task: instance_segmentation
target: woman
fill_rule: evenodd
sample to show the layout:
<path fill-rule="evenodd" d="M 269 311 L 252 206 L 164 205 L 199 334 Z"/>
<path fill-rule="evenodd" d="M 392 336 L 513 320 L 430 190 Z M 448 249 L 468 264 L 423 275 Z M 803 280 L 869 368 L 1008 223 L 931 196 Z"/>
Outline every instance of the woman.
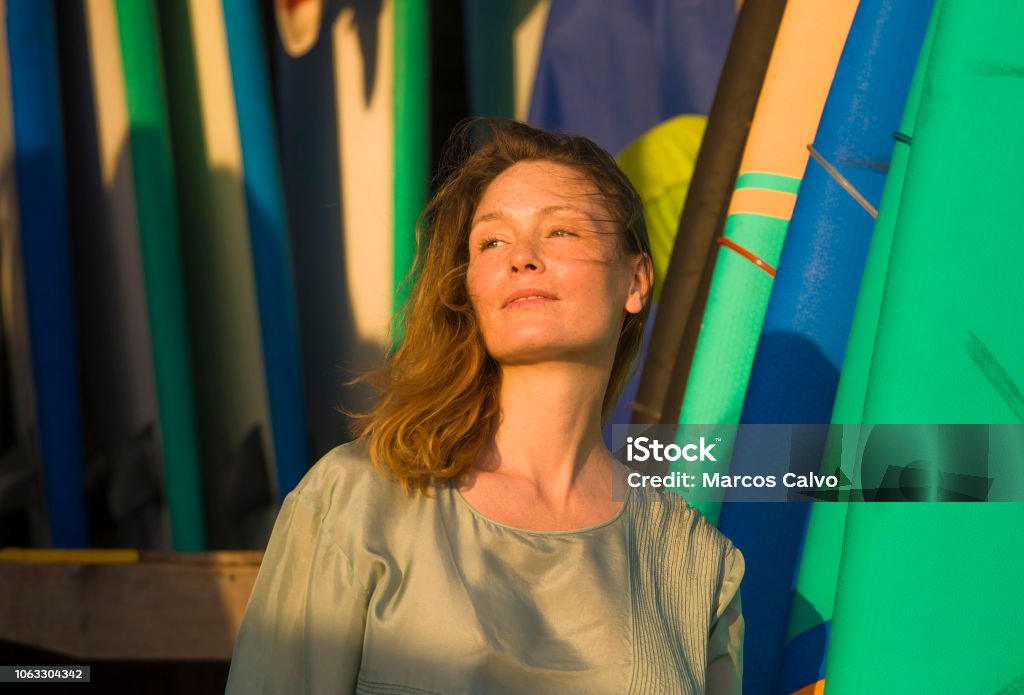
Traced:
<path fill-rule="evenodd" d="M 650 252 L 639 197 L 609 155 L 585 138 L 550 134 L 524 124 L 487 122 L 465 125 L 453 141 L 463 145 L 447 179 L 424 211 L 412 292 L 404 314 L 404 338 L 379 376 L 381 399 L 359 422 L 360 440 L 337 448 L 314 466 L 282 507 L 238 637 L 228 684 L 228 692 L 503 693 L 670 693 L 739 692 L 743 627 L 738 592 L 744 561 L 733 545 L 672 493 L 631 490 L 615 499 L 624 471 L 601 442 L 600 426 L 617 399 L 640 343 L 652 288 Z M 469 145 L 482 128 L 490 132 L 484 144 Z"/>

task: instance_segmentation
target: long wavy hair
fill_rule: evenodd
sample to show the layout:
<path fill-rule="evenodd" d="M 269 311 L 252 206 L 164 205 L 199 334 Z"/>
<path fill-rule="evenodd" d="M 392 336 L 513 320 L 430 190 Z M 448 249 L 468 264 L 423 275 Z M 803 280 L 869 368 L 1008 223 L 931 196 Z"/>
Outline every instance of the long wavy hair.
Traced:
<path fill-rule="evenodd" d="M 499 418 L 500 365 L 488 354 L 467 290 L 468 237 L 475 210 L 487 186 L 504 171 L 520 161 L 546 161 L 569 166 L 587 177 L 596 187 L 612 220 L 620 230 L 624 252 L 646 255 L 648 277 L 654 283 L 649 261 L 651 253 L 640 196 L 609 154 L 585 137 L 536 129 L 522 123 L 492 119 L 470 119 L 457 126 L 448 143 L 439 176 L 443 180 L 422 213 L 417 228 L 417 252 L 410 278 L 410 295 L 398 315 L 399 344 L 393 347 L 382 368 L 366 376 L 380 391 L 379 400 L 370 411 L 354 416 L 354 434 L 368 439 L 370 456 L 378 469 L 395 474 L 405 490 L 415 489 L 427 494 L 430 488 L 458 475 L 477 460 Z M 625 316 L 603 404 L 602 417 L 606 420 L 619 397 L 639 349 L 650 306 L 649 300 L 641 312 Z"/>

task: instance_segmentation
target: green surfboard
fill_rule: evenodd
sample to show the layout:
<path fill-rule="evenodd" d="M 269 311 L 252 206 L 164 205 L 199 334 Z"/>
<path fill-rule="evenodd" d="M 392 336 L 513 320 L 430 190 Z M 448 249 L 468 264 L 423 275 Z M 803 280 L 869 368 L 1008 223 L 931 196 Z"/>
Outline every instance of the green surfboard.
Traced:
<path fill-rule="evenodd" d="M 1024 154 L 1024 140 L 1015 136 L 1024 106 L 1024 46 L 1018 34 L 1024 23 L 1024 7 L 1013 0 L 997 0 L 983 5 L 967 0 L 944 0 L 935 31 L 889 254 L 863 408 L 865 423 L 1023 423 L 1024 399 L 1017 384 L 1024 378 L 1020 308 L 1024 301 L 1017 260 L 1024 251 L 1024 206 L 1017 191 L 1017 169 Z M 845 534 L 826 677 L 830 694 L 873 692 L 1019 692 L 1024 674 L 1024 639 L 1019 628 L 1024 618 L 1019 586 L 1024 585 L 1024 554 L 1017 551 L 1024 528 L 1024 504 L 964 502 L 850 504 Z M 988 452 L 1005 446 L 1024 452 L 1024 441 L 996 441 L 996 429 L 981 428 L 957 440 L 937 434 L 920 442 L 917 452 L 934 478 L 959 457 L 985 462 Z M 990 494 L 1018 498 L 1020 479 L 1018 468 L 1015 475 L 996 477 Z M 940 485 L 927 499 L 944 499 L 948 493 Z"/>

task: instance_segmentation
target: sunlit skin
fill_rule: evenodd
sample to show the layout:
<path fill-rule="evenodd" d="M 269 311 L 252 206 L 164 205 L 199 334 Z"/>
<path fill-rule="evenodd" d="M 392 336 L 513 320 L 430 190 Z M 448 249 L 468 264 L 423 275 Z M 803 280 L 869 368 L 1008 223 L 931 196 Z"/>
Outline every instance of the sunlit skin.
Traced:
<path fill-rule="evenodd" d="M 584 527 L 612 518 L 621 504 L 612 500 L 611 471 L 617 465 L 601 441 L 601 407 L 625 314 L 640 312 L 649 293 L 650 266 L 647 257 L 626 252 L 622 231 L 611 221 L 595 186 L 573 168 L 550 162 L 534 161 L 518 163 L 498 176 L 485 191 L 474 216 L 468 241 L 470 254 L 467 284 L 488 351 L 502 365 L 501 420 L 478 464 L 456 482 L 467 501 L 484 514 L 508 524 L 539 530 L 559 530 Z"/>

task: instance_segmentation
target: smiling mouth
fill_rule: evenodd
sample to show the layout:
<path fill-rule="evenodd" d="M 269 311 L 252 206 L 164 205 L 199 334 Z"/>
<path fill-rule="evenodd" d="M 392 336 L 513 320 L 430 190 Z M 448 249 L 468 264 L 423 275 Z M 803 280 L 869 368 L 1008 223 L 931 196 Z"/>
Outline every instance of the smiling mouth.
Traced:
<path fill-rule="evenodd" d="M 552 297 L 541 295 L 532 295 L 514 299 L 508 302 L 506 306 L 521 305 L 529 305 L 554 301 Z"/>

